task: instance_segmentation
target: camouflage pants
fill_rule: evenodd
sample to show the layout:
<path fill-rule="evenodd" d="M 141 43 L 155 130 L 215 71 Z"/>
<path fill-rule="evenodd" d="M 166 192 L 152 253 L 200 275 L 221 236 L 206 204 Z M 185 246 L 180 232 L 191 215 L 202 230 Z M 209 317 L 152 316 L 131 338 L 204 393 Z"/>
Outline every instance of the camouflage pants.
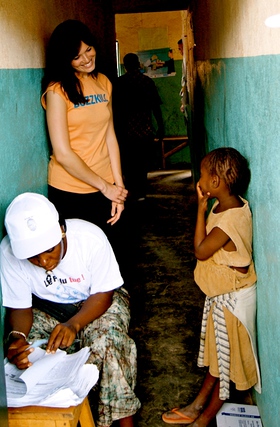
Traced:
<path fill-rule="evenodd" d="M 129 296 L 127 292 L 124 288 L 120 288 L 114 292 L 112 304 L 104 314 L 81 330 L 76 338 L 81 338 L 81 347 L 86 346 L 90 347 L 91 353 L 87 363 L 91 363 L 96 364 L 99 370 L 99 392 L 98 415 L 97 425 L 106 427 L 111 425 L 113 421 L 130 416 L 135 414 L 140 407 L 140 403 L 134 392 L 136 381 L 137 370 L 136 365 L 136 347 L 134 342 L 128 335 L 128 328 L 130 319 L 129 302 Z M 55 318 L 37 309 L 33 309 L 34 316 L 33 325 L 28 337 L 31 340 L 45 338 L 50 334 L 58 322 Z M 74 352 L 77 348 L 71 350 Z"/>

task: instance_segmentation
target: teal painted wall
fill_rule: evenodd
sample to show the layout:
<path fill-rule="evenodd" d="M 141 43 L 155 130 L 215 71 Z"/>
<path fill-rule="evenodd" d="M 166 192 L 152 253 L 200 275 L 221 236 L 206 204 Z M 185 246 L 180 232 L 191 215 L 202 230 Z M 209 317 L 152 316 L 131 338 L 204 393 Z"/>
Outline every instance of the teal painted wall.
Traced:
<path fill-rule="evenodd" d="M 10 70 L 0 69 L 0 91 L 1 95 L 0 106 L 0 156 L 1 160 L 0 177 L 1 186 L 0 191 L 0 240 L 5 233 L 3 223 L 5 210 L 14 197 L 23 192 L 30 191 L 46 194 L 47 182 L 48 146 L 45 129 L 45 115 L 40 105 L 40 94 L 42 70 L 38 69 L 28 69 Z M 1 391 L 0 396 L 0 424 L 4 427 L 8 427 L 5 391 L 3 365 L 1 365 L 0 374 Z M 2 307 L 2 297 L 0 293 L 1 308 L 0 313 L 0 360 L 3 360 L 3 353 L 4 311 Z"/>
<path fill-rule="evenodd" d="M 253 242 L 255 263 L 258 277 L 258 312 L 257 316 L 259 353 L 262 381 L 262 394 L 255 393 L 254 396 L 260 411 L 264 427 L 276 426 L 280 417 L 279 399 L 280 393 L 280 371 L 279 354 L 280 332 L 280 288 L 279 284 L 280 270 L 279 258 L 280 184 L 279 170 L 280 158 L 279 144 L 280 128 L 279 112 L 280 108 L 280 81 L 279 77 L 280 55 L 261 56 L 242 58 L 217 59 L 198 64 L 199 74 L 203 89 L 205 114 L 204 119 L 207 150 L 223 146 L 232 146 L 239 150 L 250 162 L 251 180 L 247 196 L 252 209 L 254 233 Z"/>
<path fill-rule="evenodd" d="M 26 191 L 32 191 L 42 193 L 46 193 L 48 153 L 48 146 L 46 137 L 45 122 L 45 115 L 40 103 L 40 99 L 42 70 L 38 69 L 30 69 L 8 70 L 0 69 L 0 91 L 1 95 L 0 106 L 0 155 L 1 159 L 0 178 L 2 184 L 0 188 L 0 224 L 1 222 L 0 239 L 3 235 L 3 219 L 6 208 L 15 196 Z"/>

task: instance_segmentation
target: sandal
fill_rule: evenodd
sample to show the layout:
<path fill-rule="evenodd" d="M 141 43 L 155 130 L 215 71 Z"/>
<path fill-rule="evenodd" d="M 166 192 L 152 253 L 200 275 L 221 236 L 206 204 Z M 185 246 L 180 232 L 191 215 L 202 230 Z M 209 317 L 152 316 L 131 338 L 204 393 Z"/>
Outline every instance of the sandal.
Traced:
<path fill-rule="evenodd" d="M 165 412 L 162 416 L 162 420 L 166 423 L 173 424 L 190 424 L 195 421 L 194 419 L 186 415 L 185 415 L 181 412 L 180 412 L 179 408 L 175 408 L 170 411 Z M 168 414 L 173 415 L 171 414 L 175 414 L 179 416 L 179 418 L 170 418 L 167 416 Z"/>

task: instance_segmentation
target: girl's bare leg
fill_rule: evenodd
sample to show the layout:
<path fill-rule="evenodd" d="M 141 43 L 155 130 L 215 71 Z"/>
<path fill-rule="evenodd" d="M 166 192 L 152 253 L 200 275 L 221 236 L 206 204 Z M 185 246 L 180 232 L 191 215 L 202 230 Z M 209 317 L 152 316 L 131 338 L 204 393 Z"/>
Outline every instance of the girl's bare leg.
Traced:
<path fill-rule="evenodd" d="M 189 424 L 189 427 L 207 427 L 212 420 L 213 420 L 223 404 L 224 404 L 224 400 L 219 399 L 219 392 L 220 384 L 217 380 L 213 390 L 211 394 L 210 400 L 209 400 L 207 405 L 204 409 L 203 411 L 197 419 L 191 424 Z"/>
<path fill-rule="evenodd" d="M 133 417 L 131 416 L 127 417 L 126 417 L 119 420 L 119 423 L 120 427 L 134 427 Z"/>
<path fill-rule="evenodd" d="M 179 409 L 179 412 L 185 416 L 189 417 L 194 420 L 198 419 L 203 412 L 205 406 L 209 399 L 211 394 L 215 389 L 217 387 L 219 391 L 219 379 L 213 376 L 208 372 L 203 383 L 201 388 L 197 396 L 193 402 L 185 407 Z M 167 411 L 163 416 L 163 420 L 168 424 L 168 420 L 173 421 L 173 424 L 176 419 L 180 419 L 180 415 L 177 414 L 171 411 Z M 190 424 L 191 426 L 196 424 Z"/>

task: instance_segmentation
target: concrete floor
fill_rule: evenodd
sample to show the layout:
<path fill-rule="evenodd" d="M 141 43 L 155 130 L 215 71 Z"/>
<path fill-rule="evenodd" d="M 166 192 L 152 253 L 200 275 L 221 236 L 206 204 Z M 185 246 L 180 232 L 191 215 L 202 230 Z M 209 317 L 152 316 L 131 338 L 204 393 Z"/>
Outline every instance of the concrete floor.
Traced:
<path fill-rule="evenodd" d="M 138 350 L 138 377 L 137 394 L 143 404 L 138 416 L 138 427 L 162 427 L 167 425 L 160 419 L 163 412 L 174 407 L 183 405 L 191 401 L 198 391 L 205 374 L 204 370 L 196 366 L 202 312 L 204 300 L 204 296 L 194 282 L 193 273 L 195 262 L 193 254 L 193 237 L 196 214 L 196 197 L 190 171 L 160 171 L 149 174 L 148 194 L 146 200 L 130 208 L 135 210 L 130 213 L 139 232 L 138 249 L 135 254 L 136 264 L 131 266 L 131 278 L 129 283 L 132 305 L 131 335 L 136 342 Z"/>

